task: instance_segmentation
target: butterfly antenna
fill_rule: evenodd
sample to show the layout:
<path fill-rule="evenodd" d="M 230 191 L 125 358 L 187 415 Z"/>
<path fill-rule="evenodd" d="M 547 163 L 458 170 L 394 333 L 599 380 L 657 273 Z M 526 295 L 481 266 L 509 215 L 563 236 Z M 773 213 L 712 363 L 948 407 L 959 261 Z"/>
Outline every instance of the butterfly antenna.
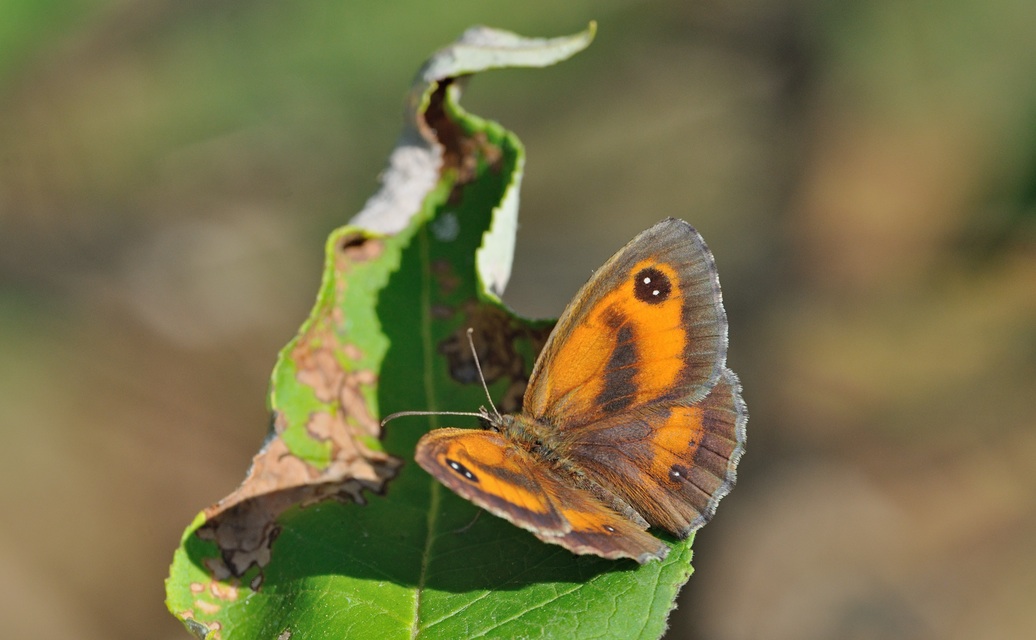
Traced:
<path fill-rule="evenodd" d="M 480 380 L 493 413 L 498 419 L 502 416 L 497 409 L 493 401 L 480 365 L 480 361 L 473 341 L 473 328 L 469 327 L 466 332 L 470 348 Z"/>
<path fill-rule="evenodd" d="M 480 413 L 470 412 L 440 411 L 401 411 L 389 415 L 381 421 L 381 426 L 384 427 L 386 423 L 397 418 L 411 416 L 430 416 L 447 415 L 475 417 L 485 419 L 487 416 L 484 411 Z"/>

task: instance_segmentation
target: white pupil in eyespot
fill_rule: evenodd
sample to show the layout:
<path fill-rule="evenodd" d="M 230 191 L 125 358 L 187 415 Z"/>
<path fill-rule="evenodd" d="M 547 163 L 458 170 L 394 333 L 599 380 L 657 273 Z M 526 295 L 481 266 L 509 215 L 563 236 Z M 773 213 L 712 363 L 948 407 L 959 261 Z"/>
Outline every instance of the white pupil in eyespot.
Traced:
<path fill-rule="evenodd" d="M 464 477 L 470 480 L 477 481 L 477 479 L 474 474 L 458 462 L 451 460 L 447 460 L 447 464 L 455 471 L 460 474 Z"/>

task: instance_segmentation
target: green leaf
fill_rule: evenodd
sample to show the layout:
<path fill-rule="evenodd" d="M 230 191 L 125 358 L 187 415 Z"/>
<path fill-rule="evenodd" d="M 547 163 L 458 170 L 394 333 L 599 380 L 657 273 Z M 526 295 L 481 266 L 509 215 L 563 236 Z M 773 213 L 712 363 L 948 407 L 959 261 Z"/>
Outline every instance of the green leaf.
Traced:
<path fill-rule="evenodd" d="M 677 592 L 690 574 L 691 540 L 677 542 L 666 561 L 644 564 L 574 555 L 480 510 L 436 482 L 412 461 L 415 443 L 426 429 L 441 426 L 441 418 L 398 420 L 382 435 L 377 418 L 396 410 L 473 410 L 485 402 L 464 334 L 472 326 L 490 391 L 504 412 L 517 409 L 532 363 L 551 326 L 516 317 L 498 301 L 509 274 L 524 153 L 518 140 L 499 126 L 464 112 L 458 104 L 462 76 L 503 66 L 543 66 L 562 60 L 590 44 L 594 25 L 583 34 L 550 40 L 528 39 L 489 29 L 470 30 L 454 45 L 438 53 L 422 68 L 410 97 L 408 122 L 383 178 L 383 186 L 351 224 L 330 234 L 325 272 L 315 308 L 297 336 L 281 353 L 272 376 L 270 403 L 274 418 L 270 435 L 240 488 L 200 514 L 185 532 L 167 580 L 167 606 L 197 637 L 240 638 L 461 638 L 476 637 L 659 638 Z M 449 424 L 476 426 L 470 418 L 450 418 Z"/>

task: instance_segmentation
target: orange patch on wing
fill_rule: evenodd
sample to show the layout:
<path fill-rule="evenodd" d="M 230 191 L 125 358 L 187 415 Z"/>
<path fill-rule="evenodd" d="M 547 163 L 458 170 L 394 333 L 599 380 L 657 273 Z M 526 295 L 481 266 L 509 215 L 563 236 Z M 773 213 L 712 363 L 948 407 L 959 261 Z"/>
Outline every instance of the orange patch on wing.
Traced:
<path fill-rule="evenodd" d="M 655 429 L 651 436 L 655 457 L 652 461 L 651 474 L 657 479 L 668 478 L 671 467 L 676 463 L 688 467 L 692 465 L 694 456 L 700 444 L 703 431 L 703 412 L 701 408 L 676 406 L 672 410 L 667 420 Z"/>
<path fill-rule="evenodd" d="M 528 473 L 528 469 L 515 463 L 504 448 L 475 438 L 459 438 L 445 451 L 438 454 L 438 462 L 444 468 L 450 468 L 448 460 L 459 463 L 472 472 L 478 479 L 477 486 L 484 493 L 502 498 L 535 513 L 546 514 L 552 512 L 552 507 L 544 494 L 532 492 L 516 484 L 499 477 L 491 470 L 500 470 L 513 475 L 524 475 Z"/>
<path fill-rule="evenodd" d="M 624 324 L 632 328 L 637 351 L 634 404 L 647 404 L 663 395 L 676 384 L 685 366 L 684 355 L 687 344 L 687 331 L 683 324 L 683 296 L 677 272 L 669 265 L 649 260 L 637 262 L 628 274 L 626 283 L 600 299 L 581 324 L 573 328 L 552 362 L 550 379 L 545 381 L 551 401 L 560 401 L 554 410 L 560 414 L 593 414 L 598 412 L 597 403 L 606 379 L 604 373 L 617 344 L 620 327 Z M 642 269 L 655 269 L 669 279 L 671 288 L 667 299 L 654 305 L 635 298 L 633 279 Z"/>
<path fill-rule="evenodd" d="M 626 529 L 631 527 L 637 530 L 643 530 L 622 518 L 616 513 L 597 503 L 586 500 L 584 496 L 568 494 L 565 500 L 561 500 L 567 505 L 561 509 L 562 516 L 571 524 L 572 531 L 597 534 L 614 534 L 620 529 Z M 611 530 L 606 529 L 611 526 Z"/>
<path fill-rule="evenodd" d="M 684 354 L 687 344 L 687 330 L 684 326 L 682 288 L 676 271 L 668 264 L 645 260 L 636 264 L 630 272 L 635 275 L 643 269 L 651 268 L 661 272 L 670 282 L 671 290 L 667 299 L 661 303 L 649 304 L 638 300 L 628 288 L 618 292 L 622 298 L 621 312 L 634 327 L 638 352 L 638 374 L 635 379 L 637 391 L 633 404 L 646 404 L 665 394 L 677 381 L 684 367 Z"/>
<path fill-rule="evenodd" d="M 602 511 L 591 512 L 582 510 L 570 509 L 563 509 L 562 514 L 568 522 L 572 525 L 572 529 L 576 531 L 593 531 L 598 532 L 615 517 L 613 515 Z"/>
<path fill-rule="evenodd" d="M 552 364 L 552 372 L 550 378 L 544 381 L 549 390 L 548 395 L 552 400 L 568 396 L 566 405 L 558 412 L 571 413 L 582 413 L 593 412 L 593 405 L 604 384 L 604 378 L 600 373 L 605 367 L 614 345 L 615 332 L 602 323 L 599 314 L 593 314 L 587 323 L 573 329 Z"/>

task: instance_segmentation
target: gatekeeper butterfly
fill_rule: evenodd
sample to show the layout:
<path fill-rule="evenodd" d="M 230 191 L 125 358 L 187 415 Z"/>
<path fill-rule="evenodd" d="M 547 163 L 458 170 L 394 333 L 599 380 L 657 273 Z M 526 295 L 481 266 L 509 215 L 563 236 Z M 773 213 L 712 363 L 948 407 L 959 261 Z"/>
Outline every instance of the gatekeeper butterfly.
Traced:
<path fill-rule="evenodd" d="M 683 539 L 707 522 L 735 482 L 735 470 L 746 440 L 747 411 L 736 375 L 725 367 L 728 329 L 714 258 L 696 230 L 684 221 L 669 217 L 634 238 L 591 277 L 564 311 L 533 367 L 520 413 L 505 415 L 481 409 L 482 430 L 443 428 L 426 433 L 417 444 L 415 459 L 426 471 L 459 495 L 545 540 L 579 554 L 591 554 L 607 558 L 631 558 L 641 563 L 666 557 L 670 547 L 646 531 L 655 526 Z"/>

